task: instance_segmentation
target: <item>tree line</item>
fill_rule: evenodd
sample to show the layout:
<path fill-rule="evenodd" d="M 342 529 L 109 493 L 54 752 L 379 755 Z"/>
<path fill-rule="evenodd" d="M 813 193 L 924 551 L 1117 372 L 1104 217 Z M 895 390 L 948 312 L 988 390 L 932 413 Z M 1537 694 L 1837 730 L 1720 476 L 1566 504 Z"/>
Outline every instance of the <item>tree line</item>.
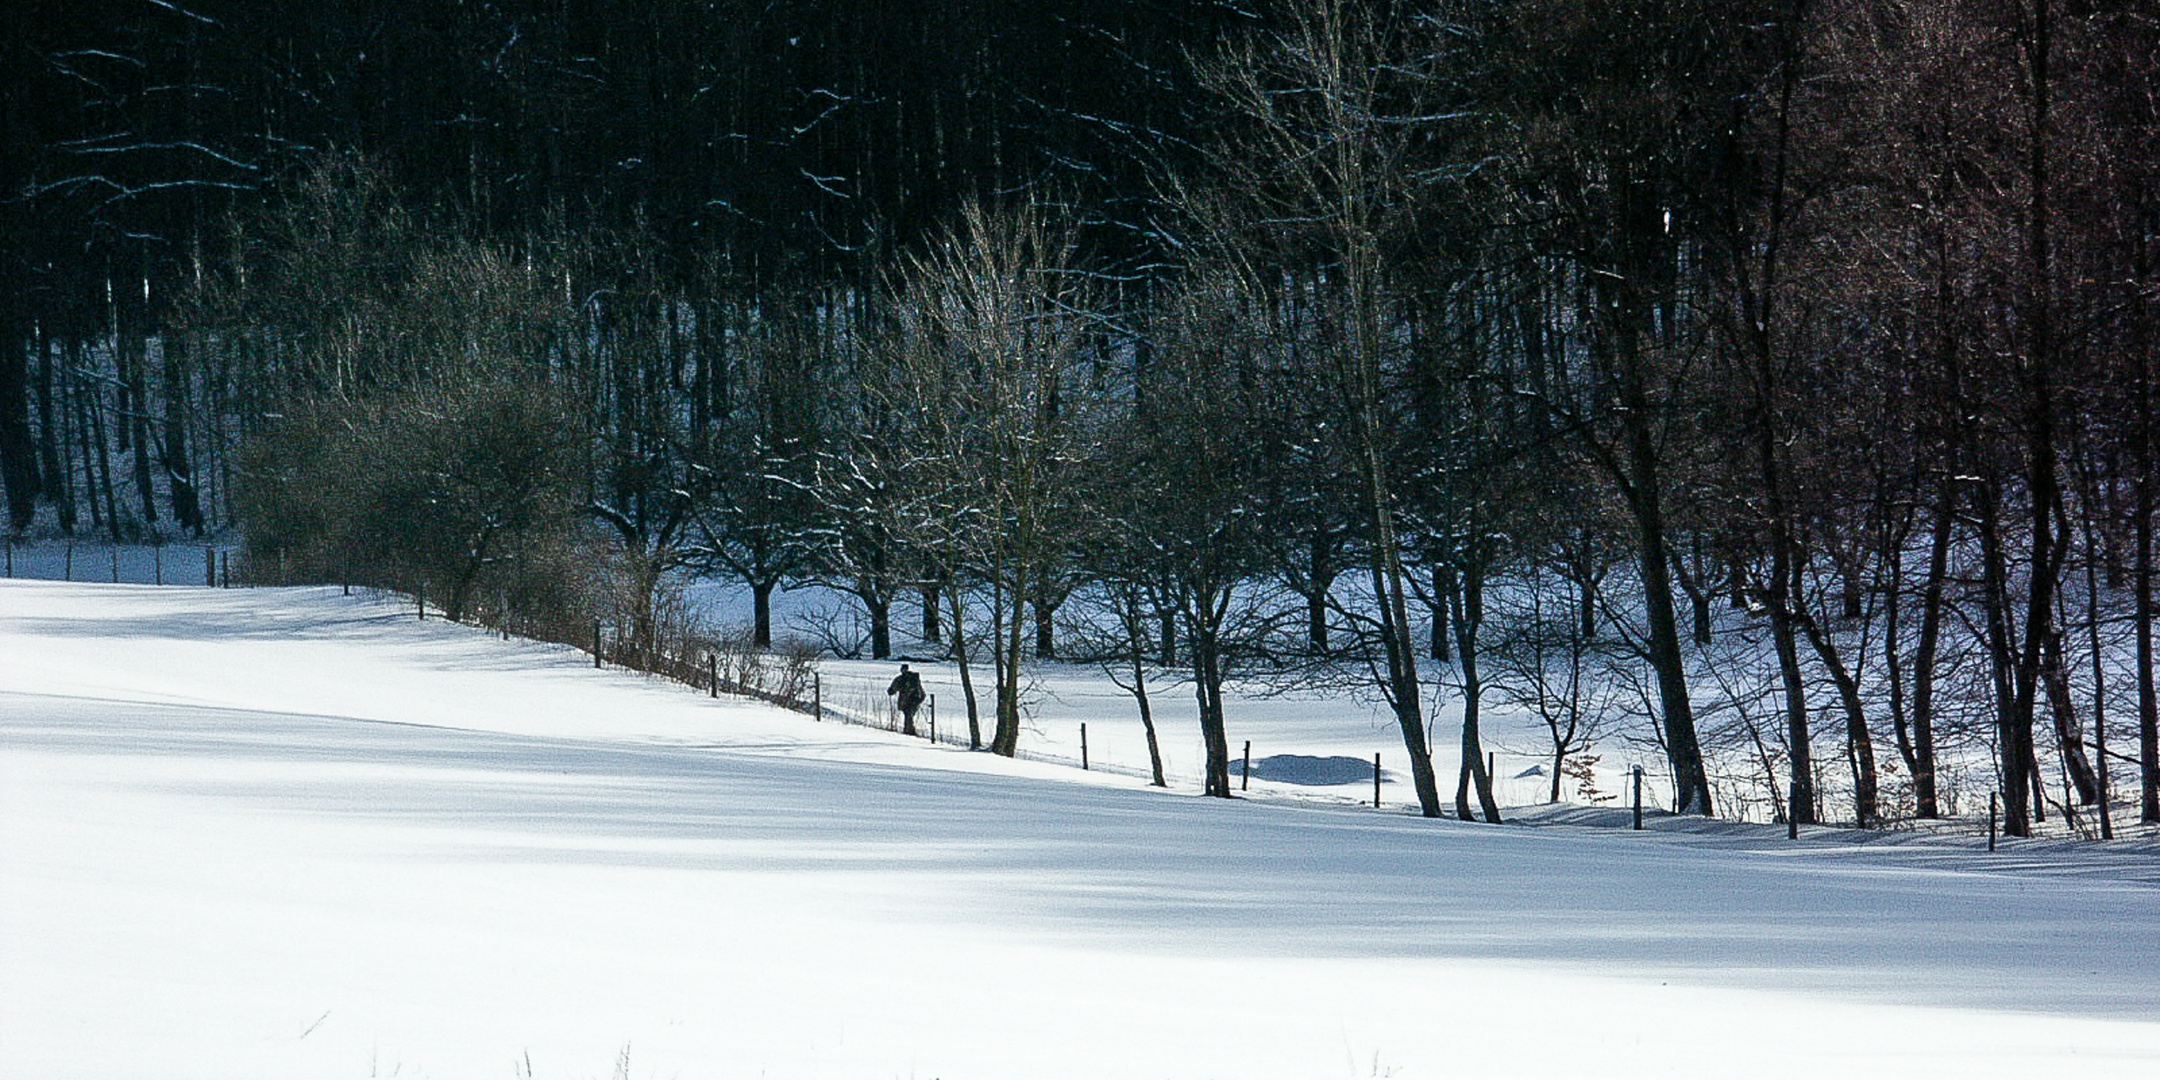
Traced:
<path fill-rule="evenodd" d="M 1486 707 L 1534 714 L 1551 734 L 1553 796 L 1616 737 L 1657 747 L 1682 811 L 1877 825 L 1964 811 L 1996 791 L 2014 836 L 2050 812 L 2105 833 L 2111 761 L 2136 773 L 2142 820 L 2160 821 L 2160 740 L 2152 665 L 2155 316 L 2160 310 L 2160 22 L 2129 1 L 1460 0 L 892 5 L 554 2 L 413 5 L 38 4 L 9 51 L 0 452 L 12 527 L 152 538 L 239 525 L 259 576 L 424 587 L 455 616 L 515 618 L 566 636 L 601 611 L 646 651 L 683 647 L 677 582 L 694 573 L 739 580 L 767 645 L 775 590 L 816 582 L 852 596 L 861 625 L 827 627 L 830 646 L 887 657 L 908 634 L 993 675 L 965 692 L 975 741 L 1015 752 L 1028 662 L 1065 648 L 1113 664 L 1146 719 L 1149 669 L 1185 674 L 1202 718 L 1210 793 L 1230 793 L 1224 686 L 1232 678 L 1355 684 L 1388 703 L 1425 813 L 1498 820 L 1479 722 Z M 1432 766 L 1436 685 L 1463 707 L 1452 807 Z"/>

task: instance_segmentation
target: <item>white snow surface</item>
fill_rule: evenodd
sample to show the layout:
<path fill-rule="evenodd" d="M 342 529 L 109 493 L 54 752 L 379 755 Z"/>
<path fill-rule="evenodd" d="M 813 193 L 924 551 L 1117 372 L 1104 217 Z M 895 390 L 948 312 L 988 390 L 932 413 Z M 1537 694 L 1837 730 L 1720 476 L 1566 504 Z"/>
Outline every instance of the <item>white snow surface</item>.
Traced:
<path fill-rule="evenodd" d="M 1611 812 L 1546 811 L 1542 828 L 1476 825 L 1272 795 L 1229 802 L 1149 789 L 1133 777 L 992 757 L 734 701 L 592 664 L 576 650 L 498 638 L 334 589 L 221 589 L 0 581 L 0 1078 L 882 1078 L 1777 1077 L 2160 1075 L 2160 896 L 2153 850 L 2056 844 L 1985 853 L 1974 839 L 1862 844 L 1660 817 L 1643 833 L 1598 826 Z M 1301 742 L 1286 719 L 1274 753 L 1363 756 L 1354 719 Z"/>

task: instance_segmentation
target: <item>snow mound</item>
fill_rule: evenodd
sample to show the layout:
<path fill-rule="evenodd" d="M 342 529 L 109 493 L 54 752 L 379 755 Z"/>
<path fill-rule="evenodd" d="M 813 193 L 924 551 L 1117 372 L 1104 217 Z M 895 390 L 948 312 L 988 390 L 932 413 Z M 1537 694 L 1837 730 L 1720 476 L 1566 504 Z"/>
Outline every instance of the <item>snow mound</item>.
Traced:
<path fill-rule="evenodd" d="M 1371 781 L 1375 769 L 1371 761 L 1345 756 L 1317 756 L 1297 754 L 1278 754 L 1253 760 L 1250 775 L 1255 779 L 1305 786 L 1334 786 Z M 1231 762 L 1232 773 L 1241 775 L 1244 767 L 1243 760 Z M 1388 777 L 1383 769 L 1383 780 Z"/>

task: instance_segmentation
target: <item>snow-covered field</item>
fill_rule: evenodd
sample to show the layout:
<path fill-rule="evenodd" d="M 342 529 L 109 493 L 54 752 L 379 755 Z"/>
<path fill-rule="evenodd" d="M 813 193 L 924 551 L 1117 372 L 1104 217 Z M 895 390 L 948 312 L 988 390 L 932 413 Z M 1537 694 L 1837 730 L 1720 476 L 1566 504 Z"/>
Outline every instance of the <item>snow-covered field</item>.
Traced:
<path fill-rule="evenodd" d="M 694 693 L 556 647 L 506 641 L 333 589 L 228 590 L 20 581 L 0 582 L 0 1077 L 1118 1078 L 2016 1076 L 2160 1074 L 2160 850 L 2023 844 L 1991 858 L 1974 839 L 1787 843 L 1777 830 L 1660 820 L 1646 833 L 1556 822 L 1598 813 L 1553 811 L 1539 828 L 1439 822 L 1276 793 L 1228 803 L 1038 761 L 1013 762 Z M 1348 707 L 1254 702 L 1256 753 L 1399 753 L 1379 721 Z M 878 680 L 888 668 L 829 665 L 832 679 Z"/>

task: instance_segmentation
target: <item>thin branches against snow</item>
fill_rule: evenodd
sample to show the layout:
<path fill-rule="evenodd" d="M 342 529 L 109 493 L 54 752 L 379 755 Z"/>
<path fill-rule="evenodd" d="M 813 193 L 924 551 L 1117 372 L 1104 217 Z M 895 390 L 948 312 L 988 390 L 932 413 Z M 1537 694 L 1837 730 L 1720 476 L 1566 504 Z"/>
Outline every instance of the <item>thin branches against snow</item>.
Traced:
<path fill-rule="evenodd" d="M 183 150 L 196 152 L 228 165 L 251 172 L 260 172 L 260 166 L 230 156 L 194 141 L 155 141 L 147 140 L 119 143 L 111 142 L 116 139 L 125 139 L 127 135 L 117 135 L 60 143 L 59 147 L 71 153 L 84 155 L 101 154 L 116 154 L 163 150 Z"/>
<path fill-rule="evenodd" d="M 221 25 L 217 20 L 193 11 L 181 7 L 166 0 L 143 0 L 145 2 L 203 24 L 213 26 Z"/>

